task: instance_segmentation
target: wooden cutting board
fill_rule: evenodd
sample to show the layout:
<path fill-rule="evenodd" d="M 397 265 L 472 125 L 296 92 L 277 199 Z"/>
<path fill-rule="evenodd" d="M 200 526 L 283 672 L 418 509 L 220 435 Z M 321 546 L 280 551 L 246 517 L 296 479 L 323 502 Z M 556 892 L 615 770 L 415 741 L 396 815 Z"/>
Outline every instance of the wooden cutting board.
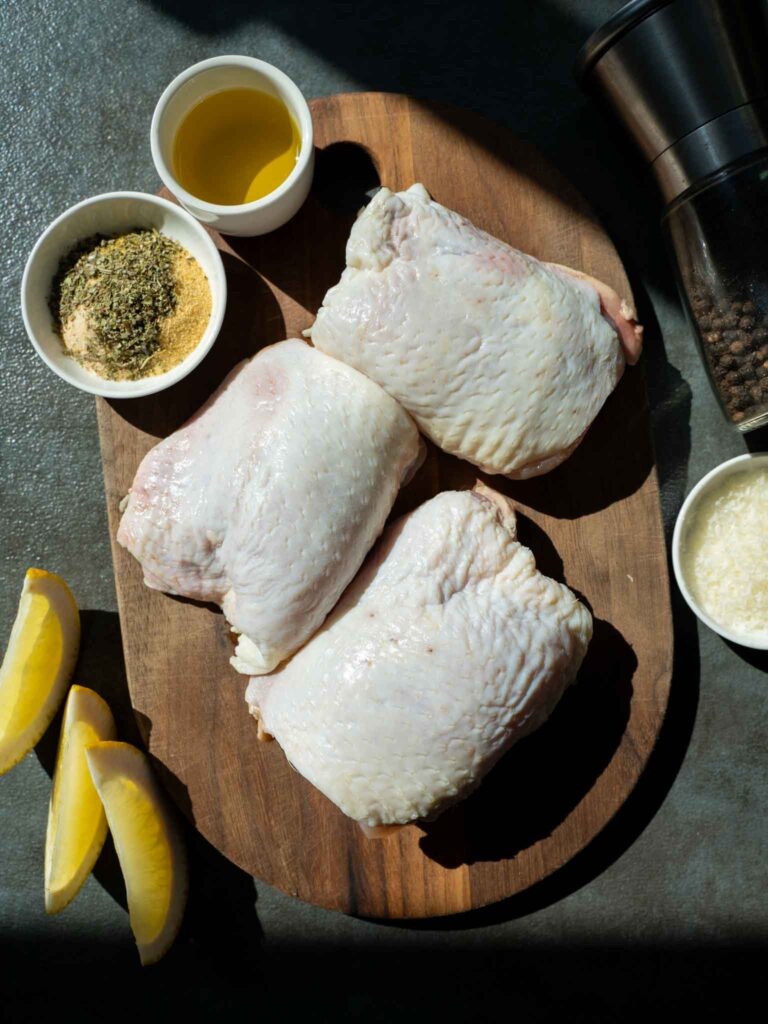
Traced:
<path fill-rule="evenodd" d="M 343 270 L 345 240 L 364 191 L 379 179 L 395 190 L 421 180 L 436 199 L 500 238 L 543 259 L 567 264 L 605 280 L 625 296 L 630 291 L 619 257 L 580 196 L 539 153 L 478 116 L 393 95 L 371 93 L 336 96 L 312 102 L 318 158 L 314 191 L 298 216 L 282 230 L 262 238 L 218 240 L 228 276 L 229 300 L 224 326 L 213 351 L 191 376 L 168 391 L 146 399 L 97 403 L 115 571 L 130 693 L 142 734 L 176 800 L 197 827 L 222 853 L 256 877 L 312 903 L 360 915 L 397 918 L 441 915 L 479 907 L 524 890 L 568 861 L 604 827 L 635 786 L 657 738 L 667 704 L 672 662 L 672 634 L 666 559 L 642 368 L 629 370 L 575 455 L 554 473 L 524 484 L 493 477 L 493 486 L 511 495 L 520 510 L 520 533 L 545 573 L 564 581 L 586 599 L 595 616 L 594 638 L 579 681 L 544 727 L 509 753 L 473 796 L 431 824 L 413 825 L 382 840 L 371 840 L 288 765 L 277 743 L 260 744 L 243 699 L 245 681 L 227 665 L 233 643 L 222 615 L 211 607 L 165 596 L 143 587 L 140 566 L 114 542 L 121 501 L 146 450 L 187 420 L 238 359 L 309 327 L 327 289 Z M 424 468 L 400 496 L 394 515 L 413 507 L 441 489 L 470 486 L 476 476 L 472 467 L 432 449 Z"/>

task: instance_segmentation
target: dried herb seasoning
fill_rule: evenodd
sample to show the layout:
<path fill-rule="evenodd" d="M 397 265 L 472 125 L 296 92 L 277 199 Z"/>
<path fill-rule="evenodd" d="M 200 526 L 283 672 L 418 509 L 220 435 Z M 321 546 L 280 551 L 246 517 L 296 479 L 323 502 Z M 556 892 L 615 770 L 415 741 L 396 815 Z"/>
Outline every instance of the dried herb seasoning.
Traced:
<path fill-rule="evenodd" d="M 53 285 L 50 303 L 56 327 L 70 351 L 85 365 L 91 365 L 103 376 L 114 379 L 135 379 L 146 375 L 147 365 L 161 348 L 161 324 L 174 313 L 177 303 L 173 266 L 185 251 L 176 242 L 153 229 L 138 229 L 118 236 L 94 236 L 79 243 L 61 261 Z"/>

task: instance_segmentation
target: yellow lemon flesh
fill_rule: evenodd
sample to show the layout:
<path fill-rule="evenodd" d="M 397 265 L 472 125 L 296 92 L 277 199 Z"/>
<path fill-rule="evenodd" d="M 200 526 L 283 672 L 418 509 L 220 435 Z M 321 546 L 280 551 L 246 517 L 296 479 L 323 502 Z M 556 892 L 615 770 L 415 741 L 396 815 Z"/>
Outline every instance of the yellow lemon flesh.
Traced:
<path fill-rule="evenodd" d="M 86 756 L 93 781 L 103 805 L 125 881 L 130 920 L 142 964 L 150 964 L 159 960 L 172 944 L 182 919 L 187 893 L 187 868 L 185 852 L 178 824 L 144 754 L 131 744 L 107 741 L 86 748 Z"/>
<path fill-rule="evenodd" d="M 70 689 L 66 704 L 55 769 L 52 795 L 50 800 L 45 852 L 45 905 L 47 913 L 55 913 L 63 909 L 75 896 L 94 866 L 106 838 L 107 824 L 102 804 L 94 786 L 85 756 L 85 748 L 103 740 L 109 740 L 115 737 L 115 723 L 108 705 L 96 692 L 75 684 Z"/>
<path fill-rule="evenodd" d="M 79 648 L 80 626 L 77 606 L 67 584 L 56 574 L 37 569 L 29 569 L 26 574 L 17 614 L 0 672 L 0 775 L 9 770 L 38 742 L 53 718 L 62 700 L 74 669 Z"/>

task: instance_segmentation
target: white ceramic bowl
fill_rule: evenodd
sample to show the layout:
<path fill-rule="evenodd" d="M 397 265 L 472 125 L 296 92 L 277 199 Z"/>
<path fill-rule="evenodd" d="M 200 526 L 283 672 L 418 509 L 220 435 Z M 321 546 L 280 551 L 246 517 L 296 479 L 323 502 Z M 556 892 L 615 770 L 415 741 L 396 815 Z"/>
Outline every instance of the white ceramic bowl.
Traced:
<path fill-rule="evenodd" d="M 188 375 L 202 360 L 212 346 L 219 332 L 225 310 L 227 289 L 224 269 L 220 254 L 208 233 L 195 219 L 175 204 L 156 196 L 134 192 L 113 192 L 90 198 L 70 208 L 56 219 L 39 238 L 28 258 L 21 285 L 21 307 L 25 326 L 31 342 L 44 362 L 65 381 L 84 391 L 105 397 L 124 398 L 145 396 L 165 389 Z M 132 229 L 151 227 L 179 242 L 200 264 L 208 279 L 211 290 L 212 308 L 209 323 L 198 345 L 183 361 L 167 372 L 133 381 L 112 381 L 104 379 L 82 366 L 64 351 L 60 337 L 55 332 L 49 303 L 52 281 L 61 260 L 78 242 L 92 235 L 122 233 Z"/>
<path fill-rule="evenodd" d="M 768 650 L 768 640 L 757 640 L 753 637 L 731 630 L 712 619 L 701 607 L 692 594 L 687 584 L 681 558 L 685 534 L 689 522 L 703 496 L 723 482 L 727 477 L 743 471 L 748 462 L 755 466 L 768 466 L 768 453 L 747 453 L 720 464 L 702 478 L 687 497 L 677 517 L 672 540 L 672 558 L 673 568 L 677 583 L 684 598 L 691 609 L 702 622 L 724 638 L 742 646 L 758 650 Z"/>
<path fill-rule="evenodd" d="M 153 115 L 150 135 L 152 156 L 160 178 L 186 209 L 202 222 L 223 233 L 244 236 L 261 235 L 277 229 L 294 216 L 307 197 L 311 184 L 314 166 L 313 126 L 310 111 L 304 96 L 292 80 L 276 67 L 255 58 L 233 55 L 212 58 L 193 65 L 174 79 L 161 95 Z M 275 97 L 285 104 L 297 124 L 301 138 L 301 146 L 295 167 L 283 183 L 267 196 L 253 202 L 239 205 L 217 205 L 199 199 L 184 189 L 175 177 L 173 170 L 173 143 L 180 124 L 190 109 L 206 96 L 228 88 L 256 88 Z"/>

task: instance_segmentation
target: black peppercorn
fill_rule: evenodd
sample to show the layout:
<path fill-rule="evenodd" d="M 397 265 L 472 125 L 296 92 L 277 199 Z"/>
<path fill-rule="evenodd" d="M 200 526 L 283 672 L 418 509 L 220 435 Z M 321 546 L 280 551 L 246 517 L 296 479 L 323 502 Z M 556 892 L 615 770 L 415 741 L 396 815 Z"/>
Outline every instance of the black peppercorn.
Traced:
<path fill-rule="evenodd" d="M 734 422 L 739 422 L 768 404 L 768 308 L 759 309 L 757 303 L 740 292 L 729 296 L 709 297 L 706 288 L 698 288 L 691 293 L 691 306 L 702 343 L 703 354 L 713 380 L 727 413 Z"/>
<path fill-rule="evenodd" d="M 733 395 L 732 400 L 732 405 L 735 410 L 744 410 L 749 406 L 750 402 L 746 394 L 740 391 L 739 393 Z"/>

